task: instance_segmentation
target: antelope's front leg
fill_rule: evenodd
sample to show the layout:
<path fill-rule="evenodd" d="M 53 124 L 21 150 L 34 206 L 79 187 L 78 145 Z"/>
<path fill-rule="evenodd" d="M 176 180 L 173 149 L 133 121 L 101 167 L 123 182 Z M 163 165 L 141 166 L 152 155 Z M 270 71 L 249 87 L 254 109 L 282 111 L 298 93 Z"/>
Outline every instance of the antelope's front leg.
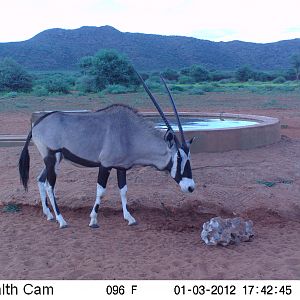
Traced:
<path fill-rule="evenodd" d="M 120 190 L 120 194 L 122 203 L 123 213 L 124 219 L 128 221 L 128 225 L 136 225 L 137 223 L 136 221 L 131 215 L 127 209 L 127 200 L 126 195 L 127 191 L 126 176 L 126 170 L 122 169 L 117 169 L 118 186 Z"/>
<path fill-rule="evenodd" d="M 97 220 L 98 213 L 101 201 L 101 197 L 103 197 L 106 191 L 106 186 L 107 182 L 110 172 L 111 169 L 106 168 L 102 167 L 99 167 L 98 179 L 97 184 L 96 198 L 95 203 L 92 210 L 90 214 L 90 218 L 91 218 L 89 226 L 92 228 L 98 228 L 99 226 Z"/>

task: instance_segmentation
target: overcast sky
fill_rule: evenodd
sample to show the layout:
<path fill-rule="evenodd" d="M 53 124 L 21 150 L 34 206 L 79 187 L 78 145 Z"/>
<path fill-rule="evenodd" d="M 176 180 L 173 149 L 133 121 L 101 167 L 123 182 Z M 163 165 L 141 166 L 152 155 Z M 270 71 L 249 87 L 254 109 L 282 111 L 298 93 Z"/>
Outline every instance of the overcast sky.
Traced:
<path fill-rule="evenodd" d="M 0 0 L 0 42 L 8 42 L 26 40 L 46 29 L 55 28 L 74 29 L 83 26 L 97 26 L 110 25 L 123 32 L 133 32 L 150 33 L 166 35 L 181 35 L 216 41 L 240 40 L 244 41 L 265 43 L 287 39 L 300 38 L 300 0 L 159 0 L 67 0 Z"/>

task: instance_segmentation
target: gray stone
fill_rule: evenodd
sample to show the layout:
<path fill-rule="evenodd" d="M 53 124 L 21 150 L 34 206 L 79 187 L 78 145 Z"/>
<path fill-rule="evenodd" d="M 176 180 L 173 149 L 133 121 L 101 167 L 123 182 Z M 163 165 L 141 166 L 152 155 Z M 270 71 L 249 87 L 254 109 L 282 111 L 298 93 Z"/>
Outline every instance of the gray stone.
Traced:
<path fill-rule="evenodd" d="M 204 242 L 208 245 L 221 245 L 226 246 L 230 244 L 238 244 L 243 241 L 248 241 L 254 236 L 253 227 L 253 223 L 251 220 L 245 221 L 239 217 L 228 219 L 224 219 L 220 217 L 216 217 L 203 224 L 203 229 L 201 233 L 201 237 Z"/>

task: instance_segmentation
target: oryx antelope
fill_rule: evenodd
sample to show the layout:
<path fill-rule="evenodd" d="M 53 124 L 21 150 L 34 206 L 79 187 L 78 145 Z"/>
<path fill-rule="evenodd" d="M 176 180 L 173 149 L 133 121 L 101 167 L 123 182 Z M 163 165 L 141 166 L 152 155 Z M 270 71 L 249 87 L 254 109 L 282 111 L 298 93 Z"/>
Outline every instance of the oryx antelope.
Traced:
<path fill-rule="evenodd" d="M 126 179 L 126 171 L 136 165 L 153 166 L 159 170 L 166 170 L 179 185 L 183 192 L 193 192 L 195 184 L 192 178 L 192 172 L 190 162 L 190 145 L 193 139 L 189 141 L 185 140 L 181 124 L 173 99 L 164 81 L 166 87 L 176 115 L 181 137 L 180 143 L 166 117 L 148 88 L 140 76 L 143 85 L 164 121 L 168 129 L 165 134 L 157 129 L 135 110 L 125 105 L 112 105 L 96 112 L 78 113 L 51 112 L 38 119 L 29 133 L 19 160 L 19 171 L 21 180 L 25 189 L 27 190 L 29 175 L 29 167 L 30 161 L 28 148 L 31 138 L 42 156 L 45 166 L 38 178 L 38 185 L 44 214 L 48 220 L 54 219 L 47 204 L 47 194 L 60 228 L 65 228 L 67 224 L 59 210 L 54 190 L 57 174 L 57 166 L 63 158 L 81 166 L 99 168 L 96 196 L 96 200 L 90 214 L 90 221 L 89 226 L 93 228 L 98 227 L 97 216 L 101 200 L 106 190 L 106 185 L 111 169 L 116 169 L 118 182 L 122 204 L 124 218 L 130 226 L 137 223 L 126 207 L 127 202 L 126 195 L 127 190 Z"/>

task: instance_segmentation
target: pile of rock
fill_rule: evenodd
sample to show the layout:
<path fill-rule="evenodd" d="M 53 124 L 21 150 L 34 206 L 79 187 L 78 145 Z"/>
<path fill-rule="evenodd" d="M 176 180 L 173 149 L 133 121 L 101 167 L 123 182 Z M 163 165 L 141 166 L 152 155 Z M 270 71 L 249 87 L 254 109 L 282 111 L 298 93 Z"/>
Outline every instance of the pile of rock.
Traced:
<path fill-rule="evenodd" d="M 249 241 L 254 236 L 253 229 L 253 223 L 251 220 L 245 221 L 240 217 L 229 219 L 224 219 L 220 217 L 216 217 L 203 224 L 203 229 L 201 233 L 201 237 L 204 242 L 208 245 L 221 245 L 225 246 L 231 244 L 238 244 L 243 241 Z"/>

